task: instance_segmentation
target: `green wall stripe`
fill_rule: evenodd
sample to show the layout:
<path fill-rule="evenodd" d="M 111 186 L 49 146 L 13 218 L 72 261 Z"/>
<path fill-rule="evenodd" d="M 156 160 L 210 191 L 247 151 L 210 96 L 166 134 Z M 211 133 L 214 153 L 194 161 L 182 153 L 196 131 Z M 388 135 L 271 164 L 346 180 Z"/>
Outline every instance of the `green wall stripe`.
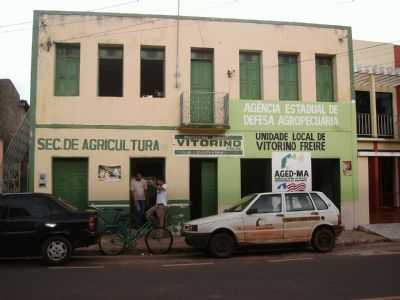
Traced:
<path fill-rule="evenodd" d="M 35 171 L 34 173 L 35 165 L 35 142 L 36 108 L 37 82 L 37 71 L 38 49 L 38 41 L 39 23 L 39 19 L 40 13 L 35 10 L 33 18 L 32 46 L 31 61 L 31 74 L 30 97 L 30 110 L 29 115 L 31 126 L 32 139 L 30 145 L 29 149 L 28 176 L 28 190 L 33 193 L 34 190 L 34 179 Z"/>
<path fill-rule="evenodd" d="M 92 205 L 108 205 L 129 205 L 129 200 L 89 200 L 89 204 Z M 168 200 L 168 204 L 170 205 L 177 204 L 188 204 L 189 202 L 189 200 L 177 199 L 171 199 L 173 200 Z"/>

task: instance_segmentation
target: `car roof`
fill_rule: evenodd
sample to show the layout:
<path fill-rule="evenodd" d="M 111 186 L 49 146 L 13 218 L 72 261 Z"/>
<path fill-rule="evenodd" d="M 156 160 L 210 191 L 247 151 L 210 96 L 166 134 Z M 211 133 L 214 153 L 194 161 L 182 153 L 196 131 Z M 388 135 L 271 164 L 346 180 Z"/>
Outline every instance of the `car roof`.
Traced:
<path fill-rule="evenodd" d="M 15 193 L 0 193 L 0 197 L 15 196 L 19 195 L 24 196 L 50 196 L 52 195 L 48 193 L 26 192 L 19 192 Z"/>
<path fill-rule="evenodd" d="M 321 193 L 321 191 L 316 191 L 312 190 L 314 191 L 299 191 L 287 192 L 289 191 L 283 192 L 268 192 L 252 193 L 256 195 L 271 194 L 275 194 L 290 193 L 288 194 L 293 193 L 297 193 L 295 194 L 300 193 Z"/>

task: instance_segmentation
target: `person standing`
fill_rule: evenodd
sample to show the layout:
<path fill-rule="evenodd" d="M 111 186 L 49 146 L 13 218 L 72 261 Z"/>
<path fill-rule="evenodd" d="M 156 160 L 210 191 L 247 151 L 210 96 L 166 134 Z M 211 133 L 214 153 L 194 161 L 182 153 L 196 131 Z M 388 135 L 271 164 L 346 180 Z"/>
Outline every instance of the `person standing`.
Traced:
<path fill-rule="evenodd" d="M 157 196 L 156 197 L 156 204 L 147 211 L 146 214 L 148 219 L 151 220 L 154 215 L 156 215 L 158 222 L 159 227 L 164 227 L 165 221 L 165 217 L 167 206 L 167 184 L 162 179 L 158 179 L 156 183 Z"/>
<path fill-rule="evenodd" d="M 143 222 L 144 220 L 146 205 L 146 199 L 145 194 L 148 188 L 146 180 L 142 177 L 141 173 L 137 173 L 133 179 L 132 177 L 131 184 L 131 191 L 132 203 L 138 212 L 140 218 L 140 222 Z"/>

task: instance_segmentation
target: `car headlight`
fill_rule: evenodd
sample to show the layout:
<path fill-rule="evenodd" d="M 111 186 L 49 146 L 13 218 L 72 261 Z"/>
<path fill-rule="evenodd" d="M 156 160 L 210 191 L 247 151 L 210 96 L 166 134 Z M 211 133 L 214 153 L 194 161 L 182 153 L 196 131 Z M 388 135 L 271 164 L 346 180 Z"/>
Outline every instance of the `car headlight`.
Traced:
<path fill-rule="evenodd" d="M 197 232 L 198 230 L 198 225 L 186 224 L 184 226 L 184 231 L 188 231 Z"/>

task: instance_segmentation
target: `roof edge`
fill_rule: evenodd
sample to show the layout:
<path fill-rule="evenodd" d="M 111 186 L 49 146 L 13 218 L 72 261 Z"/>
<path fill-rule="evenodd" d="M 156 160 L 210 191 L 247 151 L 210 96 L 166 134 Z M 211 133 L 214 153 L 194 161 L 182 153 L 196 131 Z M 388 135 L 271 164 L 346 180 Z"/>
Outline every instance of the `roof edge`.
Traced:
<path fill-rule="evenodd" d="M 203 21 L 226 22 L 251 23 L 256 24 L 281 25 L 301 26 L 306 27 L 313 27 L 330 29 L 334 29 L 349 30 L 352 26 L 336 25 L 314 23 L 298 22 L 281 21 L 277 21 L 250 19 L 225 18 L 215 17 L 184 16 L 178 17 L 182 20 L 196 20 Z M 100 12 L 78 11 L 69 11 L 47 10 L 34 10 L 34 14 L 43 15 L 70 15 L 93 16 L 98 16 L 121 17 L 140 17 L 155 18 L 174 19 L 178 18 L 176 15 L 166 15 L 130 13 L 122 13 Z"/>

